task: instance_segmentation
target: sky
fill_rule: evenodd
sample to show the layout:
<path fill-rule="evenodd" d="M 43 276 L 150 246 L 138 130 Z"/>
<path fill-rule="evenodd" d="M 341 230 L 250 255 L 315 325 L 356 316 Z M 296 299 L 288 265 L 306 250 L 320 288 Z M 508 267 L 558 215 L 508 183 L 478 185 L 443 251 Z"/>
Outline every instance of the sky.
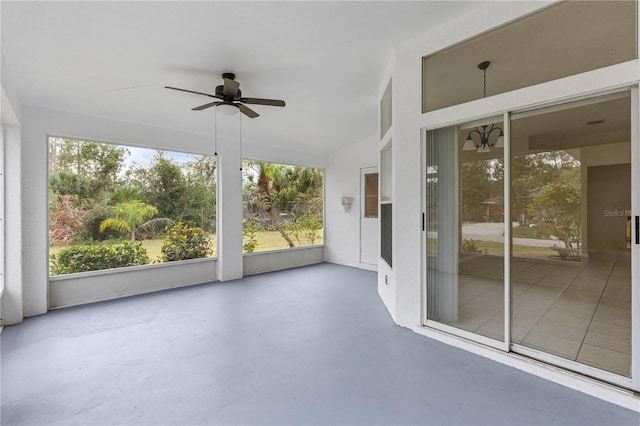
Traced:
<path fill-rule="evenodd" d="M 125 157 L 125 165 L 128 166 L 134 162 L 139 165 L 147 167 L 151 165 L 153 159 L 156 154 L 157 150 L 151 149 L 128 146 L 122 146 L 128 150 L 130 154 Z M 196 155 L 170 151 L 164 151 L 165 157 L 181 165 L 199 156 Z"/>

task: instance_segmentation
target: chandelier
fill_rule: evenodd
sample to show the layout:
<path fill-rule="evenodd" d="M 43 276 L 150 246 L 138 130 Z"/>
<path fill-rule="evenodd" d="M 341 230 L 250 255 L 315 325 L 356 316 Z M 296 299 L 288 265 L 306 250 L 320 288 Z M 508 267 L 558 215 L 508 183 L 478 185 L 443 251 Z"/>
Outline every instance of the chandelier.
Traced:
<path fill-rule="evenodd" d="M 503 148 L 504 146 L 504 136 L 502 128 L 493 124 L 489 125 L 484 125 L 476 127 L 469 132 L 462 149 L 465 151 L 475 150 L 479 153 L 486 153 L 491 151 L 490 147 Z M 486 98 L 486 69 L 490 66 L 490 61 L 485 61 L 477 65 L 483 72 L 483 98 Z M 495 143 L 490 143 L 490 137 L 493 132 L 498 132 L 498 136 Z M 472 137 L 475 133 L 479 138 L 479 143 L 476 143 Z"/>

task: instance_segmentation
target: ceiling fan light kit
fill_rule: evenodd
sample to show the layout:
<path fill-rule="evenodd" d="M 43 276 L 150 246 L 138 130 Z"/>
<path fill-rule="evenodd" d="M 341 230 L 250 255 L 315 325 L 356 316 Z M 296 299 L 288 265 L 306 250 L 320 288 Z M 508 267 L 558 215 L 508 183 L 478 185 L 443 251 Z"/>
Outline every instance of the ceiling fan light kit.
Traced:
<path fill-rule="evenodd" d="M 201 111 L 213 107 L 217 107 L 222 105 L 235 107 L 242 113 L 250 118 L 255 118 L 260 115 L 245 104 L 274 106 L 285 107 L 285 102 L 281 100 L 243 97 L 234 73 L 223 73 L 222 76 L 224 84 L 216 86 L 214 94 L 190 90 L 169 86 L 165 86 L 165 88 L 190 93 L 206 96 L 212 98 L 219 99 L 193 108 L 191 109 L 195 111 Z M 225 107 L 224 109 L 232 113 L 235 111 Z"/>

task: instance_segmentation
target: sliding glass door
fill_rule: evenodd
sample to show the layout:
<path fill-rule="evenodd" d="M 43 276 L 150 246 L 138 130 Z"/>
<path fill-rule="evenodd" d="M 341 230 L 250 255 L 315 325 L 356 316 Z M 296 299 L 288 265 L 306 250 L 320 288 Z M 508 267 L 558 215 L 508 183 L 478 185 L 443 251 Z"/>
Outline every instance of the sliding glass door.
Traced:
<path fill-rule="evenodd" d="M 512 225 L 513 249 L 511 264 L 512 312 L 512 339 L 514 350 L 545 359 L 551 354 L 557 363 L 567 360 L 628 377 L 631 366 L 631 129 L 630 93 L 626 92 L 513 115 L 511 129 L 511 202 L 515 220 Z"/>
<path fill-rule="evenodd" d="M 426 195 L 427 257 L 426 263 L 428 319 L 478 336 L 489 344 L 504 341 L 505 320 L 504 301 L 504 258 L 505 254 L 504 233 L 504 174 L 502 117 L 427 132 L 426 145 L 427 166 Z"/>
<path fill-rule="evenodd" d="M 540 360 L 626 386 L 631 386 L 633 320 L 632 291 L 632 267 L 637 268 L 634 219 L 632 177 L 638 161 L 632 158 L 632 120 L 630 91 L 512 114 L 506 128 L 502 117 L 425 131 L 425 325 L 508 351 L 514 351 Z"/>

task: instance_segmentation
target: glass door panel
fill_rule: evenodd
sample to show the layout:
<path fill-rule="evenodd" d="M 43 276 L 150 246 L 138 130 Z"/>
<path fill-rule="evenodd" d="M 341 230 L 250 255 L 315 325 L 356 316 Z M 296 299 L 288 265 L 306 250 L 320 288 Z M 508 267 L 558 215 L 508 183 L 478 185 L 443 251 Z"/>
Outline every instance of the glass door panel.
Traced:
<path fill-rule="evenodd" d="M 426 193 L 427 263 L 426 271 L 427 291 L 427 319 L 499 341 L 504 341 L 504 217 L 503 144 L 502 117 L 427 132 L 426 143 L 427 172 Z"/>
<path fill-rule="evenodd" d="M 512 219 L 511 296 L 512 304 L 511 341 L 518 346 L 532 349 L 624 376 L 630 376 L 631 354 L 631 265 L 630 240 L 631 178 L 631 125 L 630 94 L 622 93 L 513 115 L 511 126 L 511 204 Z"/>

